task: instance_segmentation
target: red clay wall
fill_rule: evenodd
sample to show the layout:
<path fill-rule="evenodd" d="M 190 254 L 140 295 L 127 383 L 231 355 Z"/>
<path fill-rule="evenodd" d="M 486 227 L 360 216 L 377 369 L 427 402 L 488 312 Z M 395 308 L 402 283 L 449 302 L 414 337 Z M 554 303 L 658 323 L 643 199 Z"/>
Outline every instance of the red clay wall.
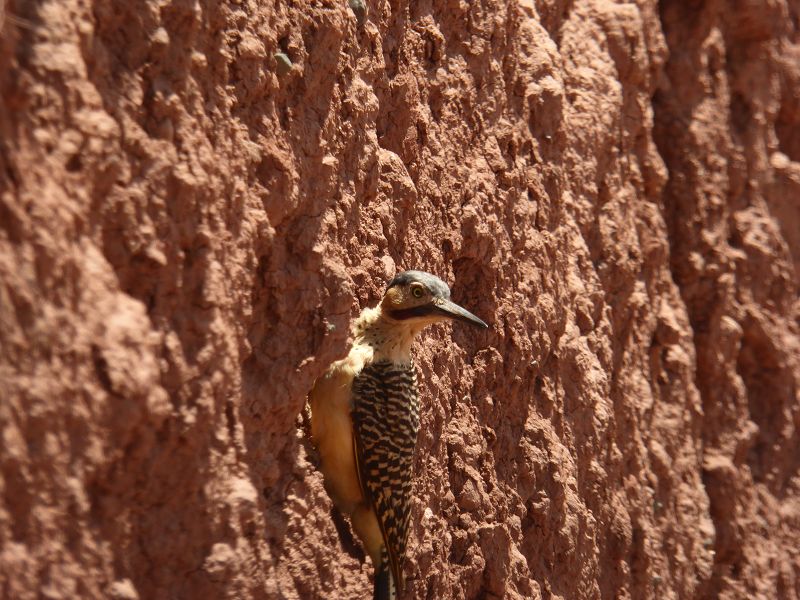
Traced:
<path fill-rule="evenodd" d="M 492 324 L 487 332 L 437 326 L 417 346 L 423 406 L 406 598 L 799 598 L 800 588 L 800 8 L 798 0 L 614 1 L 600 0 L 371 1 L 362 27 L 344 0 L 277 2 L 193 0 L 5 0 L 0 48 L 0 596 L 13 599 L 366 598 L 371 568 L 336 532 L 322 484 L 296 423 L 308 390 L 326 365 L 346 351 L 349 319 L 379 299 L 385 280 L 404 267 L 428 269 L 451 283 L 454 298 Z"/>

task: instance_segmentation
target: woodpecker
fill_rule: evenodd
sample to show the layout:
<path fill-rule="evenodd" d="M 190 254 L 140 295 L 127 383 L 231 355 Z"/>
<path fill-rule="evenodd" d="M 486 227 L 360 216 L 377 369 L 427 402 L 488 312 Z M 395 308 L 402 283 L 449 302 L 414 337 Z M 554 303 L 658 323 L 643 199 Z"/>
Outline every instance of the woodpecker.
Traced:
<path fill-rule="evenodd" d="M 409 528 L 413 462 L 419 424 L 419 405 L 415 368 L 411 354 L 411 347 L 417 335 L 428 325 L 447 319 L 461 321 L 484 328 L 488 327 L 484 321 L 450 300 L 450 290 L 442 280 L 426 272 L 410 270 L 398 274 L 389 284 L 378 307 L 364 309 L 353 325 L 353 344 L 347 356 L 331 364 L 317 380 L 309 396 L 311 412 L 311 435 L 318 452 L 326 490 L 336 507 L 350 518 L 353 529 L 362 542 L 375 567 L 373 600 L 392 600 L 404 587 L 403 565 Z"/>

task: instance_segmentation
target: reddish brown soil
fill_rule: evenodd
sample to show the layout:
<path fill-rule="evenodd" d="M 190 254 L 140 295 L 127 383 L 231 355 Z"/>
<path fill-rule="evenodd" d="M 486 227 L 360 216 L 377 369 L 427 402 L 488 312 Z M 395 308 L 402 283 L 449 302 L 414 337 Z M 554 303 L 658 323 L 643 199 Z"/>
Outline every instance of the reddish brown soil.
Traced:
<path fill-rule="evenodd" d="M 333 524 L 327 497 L 298 423 L 308 389 L 327 365 L 346 351 L 350 319 L 377 300 L 386 279 L 402 268 L 424 268 L 450 281 L 455 299 L 492 324 L 487 332 L 440 326 L 429 330 L 417 349 L 423 404 L 406 598 L 788 598 L 800 595 L 800 0 L 667 0 L 371 1 L 362 27 L 344 0 L 280 2 L 193 0 L 5 0 L 0 28 L 0 597 L 12 599 L 369 598 L 371 567 Z"/>

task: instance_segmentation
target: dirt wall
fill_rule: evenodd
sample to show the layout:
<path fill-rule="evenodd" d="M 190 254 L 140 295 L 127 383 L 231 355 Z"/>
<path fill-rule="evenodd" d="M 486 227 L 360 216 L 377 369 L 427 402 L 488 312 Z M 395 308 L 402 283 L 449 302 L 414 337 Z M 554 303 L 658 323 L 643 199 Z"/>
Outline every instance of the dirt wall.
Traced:
<path fill-rule="evenodd" d="M 362 14 L 357 1 L 153 0 L 6 0 L 0 20 L 0 594 L 8 599 L 365 598 L 371 593 L 371 565 L 331 520 L 330 504 L 297 420 L 314 379 L 347 349 L 348 324 L 362 307 L 374 304 L 397 269 L 422 268 L 450 282 L 454 299 L 491 324 L 486 333 L 446 325 L 429 329 L 416 349 L 423 397 L 406 598 L 800 598 L 800 2 L 793 0 L 636 1 L 584 0 L 368 1 Z"/>

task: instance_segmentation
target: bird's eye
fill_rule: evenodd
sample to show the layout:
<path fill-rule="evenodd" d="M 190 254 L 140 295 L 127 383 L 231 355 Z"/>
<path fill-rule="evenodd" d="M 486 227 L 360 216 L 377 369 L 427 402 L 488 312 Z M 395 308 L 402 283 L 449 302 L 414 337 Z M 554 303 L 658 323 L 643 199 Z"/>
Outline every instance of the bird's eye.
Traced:
<path fill-rule="evenodd" d="M 422 298 L 424 294 L 424 292 L 421 286 L 412 286 L 411 291 L 412 295 L 416 298 Z"/>

